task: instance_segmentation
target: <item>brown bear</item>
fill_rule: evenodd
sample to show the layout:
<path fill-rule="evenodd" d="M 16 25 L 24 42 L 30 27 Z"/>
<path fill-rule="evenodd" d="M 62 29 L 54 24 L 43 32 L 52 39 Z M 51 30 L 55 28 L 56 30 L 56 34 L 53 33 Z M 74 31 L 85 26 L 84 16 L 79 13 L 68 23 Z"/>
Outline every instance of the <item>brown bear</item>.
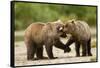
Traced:
<path fill-rule="evenodd" d="M 92 56 L 91 49 L 91 34 L 89 25 L 85 22 L 84 21 L 76 20 L 70 20 L 65 24 L 64 28 L 64 32 L 68 33 L 66 34 L 71 34 L 71 36 L 67 43 L 66 44 L 67 48 L 73 43 L 75 42 L 75 44 L 76 56 L 80 56 L 80 46 L 82 43 L 82 56 Z"/>
<path fill-rule="evenodd" d="M 60 41 L 60 37 L 66 37 L 66 33 L 65 33 L 62 31 L 64 27 L 64 25 L 60 23 L 58 22 L 60 21 L 55 21 L 57 22 L 42 24 L 44 23 L 33 23 L 25 30 L 25 34 L 24 39 L 25 37 L 25 42 L 27 50 L 27 59 L 30 60 L 34 60 L 34 55 L 36 52 L 37 59 L 43 59 L 44 58 L 43 53 L 43 45 L 45 45 L 46 51 L 49 59 L 54 59 L 58 57 L 54 57 L 53 54 L 52 49 L 53 45 L 56 47 L 68 52 L 71 50 L 67 50 L 65 45 Z"/>

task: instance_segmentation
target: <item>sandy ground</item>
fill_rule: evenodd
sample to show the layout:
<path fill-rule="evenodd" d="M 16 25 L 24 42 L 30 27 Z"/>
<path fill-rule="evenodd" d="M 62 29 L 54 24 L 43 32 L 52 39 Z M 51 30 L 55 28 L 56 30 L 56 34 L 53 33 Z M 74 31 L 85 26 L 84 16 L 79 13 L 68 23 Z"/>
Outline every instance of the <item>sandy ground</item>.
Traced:
<path fill-rule="evenodd" d="M 65 63 L 69 63 L 80 62 L 87 62 L 91 61 L 91 58 L 95 56 L 96 56 L 96 48 L 92 48 L 92 52 L 93 56 L 89 57 L 75 57 L 75 49 L 73 48 L 75 48 L 73 43 L 71 46 L 72 51 L 69 53 L 64 53 L 64 51 L 57 48 L 53 47 L 53 52 L 55 57 L 59 57 L 56 59 L 50 60 L 50 59 L 36 60 L 32 61 L 28 61 L 26 58 L 26 49 L 25 45 L 23 41 L 19 41 L 21 42 L 16 42 L 15 45 L 15 66 L 31 65 L 35 65 L 50 64 Z M 47 55 L 44 47 L 44 53 L 43 51 L 44 54 L 43 55 L 47 57 Z M 60 40 L 64 42 L 62 43 L 64 43 L 68 40 L 62 39 Z M 95 60 L 94 60 L 92 61 L 97 61 Z M 96 39 L 92 40 L 93 41 Z"/>

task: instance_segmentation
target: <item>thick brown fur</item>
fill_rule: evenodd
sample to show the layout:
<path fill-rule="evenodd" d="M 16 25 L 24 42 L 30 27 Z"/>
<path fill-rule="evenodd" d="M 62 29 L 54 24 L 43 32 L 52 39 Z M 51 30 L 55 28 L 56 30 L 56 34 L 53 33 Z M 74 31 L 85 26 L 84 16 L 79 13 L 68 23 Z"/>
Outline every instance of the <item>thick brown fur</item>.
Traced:
<path fill-rule="evenodd" d="M 73 43 L 75 43 L 76 56 L 80 56 L 80 45 L 82 45 L 82 56 L 92 56 L 91 49 L 91 34 L 90 29 L 87 23 L 83 21 L 75 20 L 77 21 L 73 20 L 72 21 L 68 21 L 65 26 L 64 29 L 64 30 L 67 34 L 71 34 L 72 36 L 71 37 L 66 44 L 67 47 L 71 45 Z"/>
<path fill-rule="evenodd" d="M 45 45 L 46 51 L 49 59 L 53 59 L 57 58 L 53 56 L 52 48 L 53 46 L 54 44 L 54 46 L 63 50 L 67 50 L 65 48 L 67 47 L 62 43 L 60 41 L 59 37 L 61 36 L 62 37 L 66 37 L 66 33 L 64 33 L 62 32 L 63 26 L 63 24 L 57 23 L 49 23 L 45 24 L 37 23 L 32 23 L 25 31 L 25 37 L 24 35 L 25 39 L 25 43 L 27 50 L 27 59 L 29 60 L 33 60 L 34 58 L 35 53 L 38 60 L 39 59 L 43 59 L 44 58 L 43 55 L 43 45 Z"/>

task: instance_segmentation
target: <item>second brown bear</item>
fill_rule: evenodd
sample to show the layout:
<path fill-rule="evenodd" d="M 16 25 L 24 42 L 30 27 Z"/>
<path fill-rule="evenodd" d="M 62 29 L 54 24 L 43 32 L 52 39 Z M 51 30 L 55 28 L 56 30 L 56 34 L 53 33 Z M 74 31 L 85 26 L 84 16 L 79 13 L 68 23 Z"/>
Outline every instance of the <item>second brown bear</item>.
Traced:
<path fill-rule="evenodd" d="M 91 49 L 91 34 L 89 25 L 85 22 L 84 21 L 76 20 L 69 20 L 66 24 L 64 28 L 64 30 L 67 34 L 71 34 L 72 36 L 71 37 L 66 44 L 66 45 L 68 49 L 68 45 L 69 46 L 73 43 L 75 43 L 76 56 L 80 56 L 80 45 L 82 45 L 82 56 L 92 56 Z"/>

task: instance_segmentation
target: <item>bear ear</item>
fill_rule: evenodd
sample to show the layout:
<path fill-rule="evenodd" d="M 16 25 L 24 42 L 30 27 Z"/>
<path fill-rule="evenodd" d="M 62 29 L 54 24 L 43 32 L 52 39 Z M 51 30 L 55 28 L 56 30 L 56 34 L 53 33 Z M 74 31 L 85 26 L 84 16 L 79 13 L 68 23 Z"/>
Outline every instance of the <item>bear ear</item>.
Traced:
<path fill-rule="evenodd" d="M 71 23 L 74 24 L 75 24 L 75 20 L 72 20 Z"/>
<path fill-rule="evenodd" d="M 72 20 L 72 23 L 74 23 L 74 20 Z"/>
<path fill-rule="evenodd" d="M 72 19 L 71 22 L 73 24 L 75 24 L 76 19 Z"/>
<path fill-rule="evenodd" d="M 74 20 L 72 20 L 71 23 L 74 23 Z"/>

